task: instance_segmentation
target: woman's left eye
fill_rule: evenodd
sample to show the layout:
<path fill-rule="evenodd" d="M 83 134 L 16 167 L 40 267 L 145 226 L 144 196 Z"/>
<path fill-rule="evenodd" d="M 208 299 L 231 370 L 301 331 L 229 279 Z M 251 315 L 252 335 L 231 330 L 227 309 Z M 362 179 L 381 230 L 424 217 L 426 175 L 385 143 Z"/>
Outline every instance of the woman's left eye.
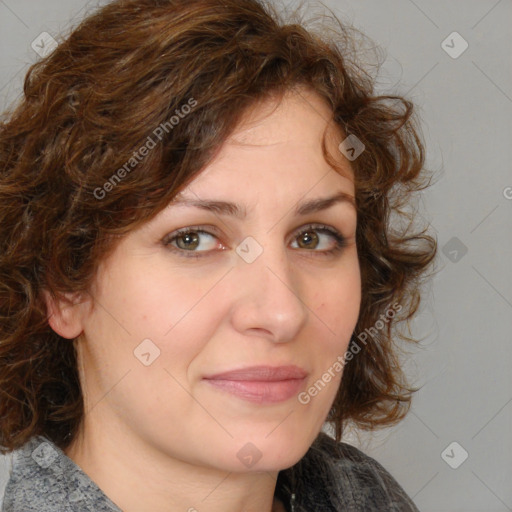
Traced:
<path fill-rule="evenodd" d="M 165 238 L 163 242 L 166 247 L 170 247 L 175 252 L 186 257 L 203 257 L 220 245 L 222 246 L 215 235 L 201 228 L 195 228 L 191 227 L 178 230 Z M 324 225 L 309 225 L 300 229 L 295 236 L 296 245 L 292 248 L 311 250 L 322 255 L 330 255 L 341 251 L 346 246 L 346 239 L 336 230 Z"/>
<path fill-rule="evenodd" d="M 330 255 L 341 251 L 346 245 L 346 240 L 343 235 L 334 229 L 324 225 L 310 225 L 300 231 L 296 238 L 299 242 L 299 248 L 304 249 L 318 249 L 314 252 L 318 252 L 322 255 Z M 330 239 L 330 243 L 322 243 L 322 236 Z M 322 250 L 318 250 L 319 246 Z"/>

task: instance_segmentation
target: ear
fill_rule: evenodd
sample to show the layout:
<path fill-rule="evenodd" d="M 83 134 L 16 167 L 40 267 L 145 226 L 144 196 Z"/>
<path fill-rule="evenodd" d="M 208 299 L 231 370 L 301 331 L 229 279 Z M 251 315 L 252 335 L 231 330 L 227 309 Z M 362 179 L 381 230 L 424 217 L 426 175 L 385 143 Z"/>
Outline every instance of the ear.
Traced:
<path fill-rule="evenodd" d="M 78 293 L 63 294 L 61 298 L 53 298 L 47 290 L 43 290 L 43 294 L 47 309 L 47 316 L 50 327 L 58 334 L 64 338 L 71 339 L 77 338 L 83 332 L 83 321 L 84 301 L 82 296 Z"/>

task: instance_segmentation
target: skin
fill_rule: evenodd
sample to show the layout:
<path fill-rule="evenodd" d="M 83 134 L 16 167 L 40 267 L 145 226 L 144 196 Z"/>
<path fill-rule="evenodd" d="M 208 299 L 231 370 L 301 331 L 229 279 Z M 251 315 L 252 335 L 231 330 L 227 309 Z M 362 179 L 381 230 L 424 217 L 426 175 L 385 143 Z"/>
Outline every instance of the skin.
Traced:
<path fill-rule="evenodd" d="M 84 297 L 68 296 L 75 306 L 48 300 L 51 327 L 60 335 L 75 340 L 86 411 L 81 429 L 66 452 L 124 512 L 168 512 L 172 511 L 251 512 L 282 510 L 273 498 L 278 472 L 299 462 L 321 430 L 340 383 L 341 371 L 305 406 L 294 397 L 274 404 L 255 404 L 210 386 L 202 377 L 237 368 L 263 364 L 274 366 L 294 364 L 307 370 L 308 376 L 300 392 L 308 389 L 346 350 L 359 314 L 361 283 L 355 238 L 357 214 L 349 200 L 301 217 L 293 213 L 296 205 L 310 199 L 329 197 L 340 191 L 354 197 L 353 174 L 349 163 L 336 148 L 345 136 L 331 121 L 330 107 L 312 91 L 301 89 L 286 94 L 278 107 L 271 98 L 253 108 L 204 171 L 182 191 L 183 197 L 232 201 L 248 209 L 245 220 L 189 206 L 172 204 L 148 223 L 124 237 L 109 258 L 102 261 L 89 294 Z M 337 244 L 329 234 L 314 230 L 319 239 L 301 241 L 309 223 L 325 224 L 343 234 L 346 246 L 333 255 L 324 252 Z M 191 250 L 203 255 L 193 259 L 183 239 L 164 245 L 177 229 L 198 226 L 213 235 L 199 234 L 199 244 Z M 235 250 L 247 236 L 252 236 L 264 250 L 252 263 L 245 262 Z M 147 338 L 159 348 L 161 354 L 148 366 L 143 365 L 133 352 Z M 261 459 L 249 469 L 236 455 L 249 441 L 260 451 Z M 333 170 L 323 158 L 320 139 L 328 126 L 327 147 L 345 169 L 341 173 Z"/>

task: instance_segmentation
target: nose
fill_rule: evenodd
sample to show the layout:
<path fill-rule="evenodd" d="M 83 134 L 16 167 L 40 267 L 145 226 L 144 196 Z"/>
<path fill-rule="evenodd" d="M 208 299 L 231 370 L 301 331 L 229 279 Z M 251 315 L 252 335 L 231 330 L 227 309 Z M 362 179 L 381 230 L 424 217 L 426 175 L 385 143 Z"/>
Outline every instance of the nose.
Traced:
<path fill-rule="evenodd" d="M 299 272 L 294 270 L 284 247 L 271 248 L 267 245 L 254 262 L 248 263 L 242 258 L 238 257 L 236 267 L 232 273 L 236 289 L 232 309 L 231 319 L 233 327 L 239 332 L 246 335 L 251 334 L 266 337 L 274 342 L 286 342 L 295 338 L 307 321 L 308 309 L 301 296 L 304 290 L 300 289 L 301 282 Z"/>

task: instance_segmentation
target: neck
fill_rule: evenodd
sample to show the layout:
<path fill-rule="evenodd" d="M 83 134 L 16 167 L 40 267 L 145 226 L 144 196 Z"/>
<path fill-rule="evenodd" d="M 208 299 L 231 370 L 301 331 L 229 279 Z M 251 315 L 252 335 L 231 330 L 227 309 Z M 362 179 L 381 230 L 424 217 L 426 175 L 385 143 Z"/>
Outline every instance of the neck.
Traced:
<path fill-rule="evenodd" d="M 162 453 L 128 432 L 105 428 L 95 429 L 85 421 L 82 428 L 65 452 L 100 488 L 123 512 L 169 512 L 177 510 L 196 512 L 206 509 L 211 512 L 285 512 L 284 506 L 274 495 L 278 472 L 255 472 L 235 473 L 212 467 L 196 465 Z"/>

